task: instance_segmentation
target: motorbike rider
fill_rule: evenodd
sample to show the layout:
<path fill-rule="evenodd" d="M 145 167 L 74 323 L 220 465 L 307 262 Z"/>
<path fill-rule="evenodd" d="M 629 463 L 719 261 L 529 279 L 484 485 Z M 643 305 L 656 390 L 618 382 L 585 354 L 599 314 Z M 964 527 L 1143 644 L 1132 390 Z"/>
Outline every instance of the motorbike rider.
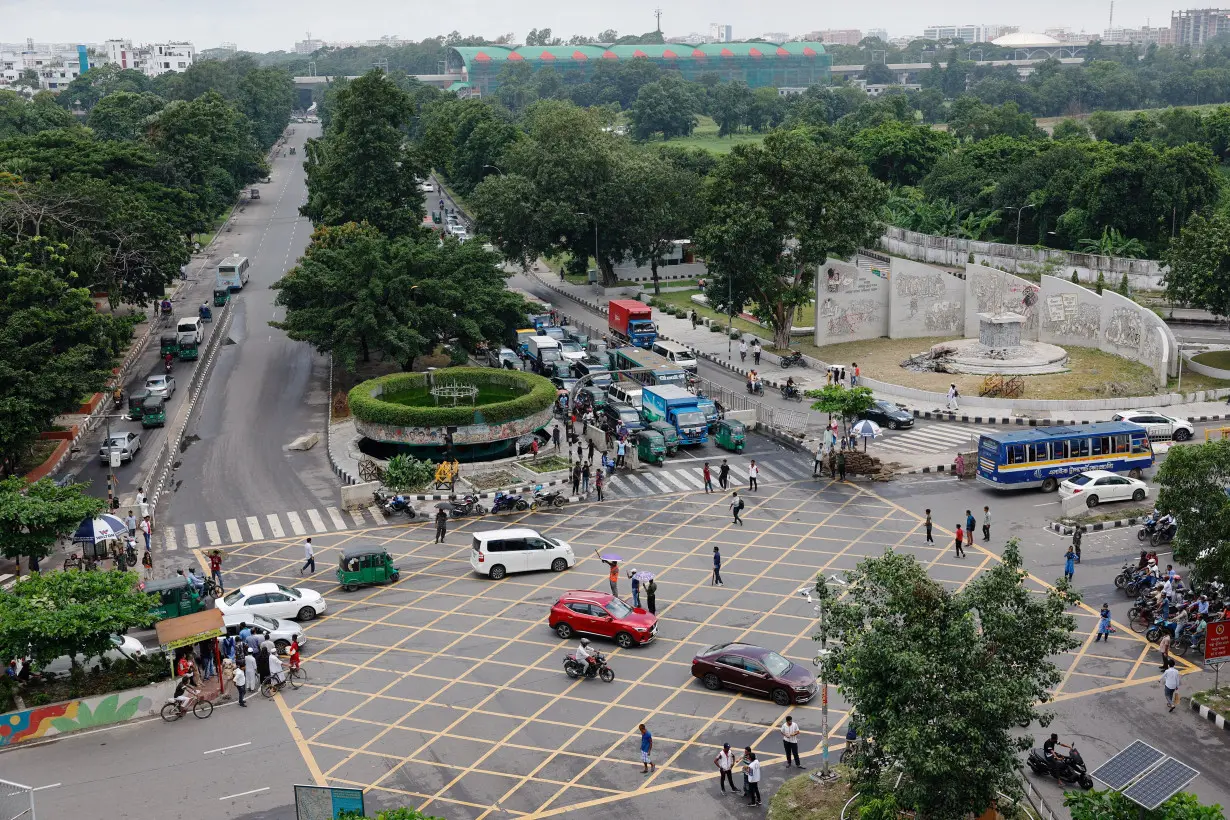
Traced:
<path fill-rule="evenodd" d="M 793 396 L 798 391 L 792 376 L 787 378 L 784 389 L 785 395 L 788 398 Z"/>
<path fill-rule="evenodd" d="M 1176 519 L 1171 513 L 1167 513 L 1162 518 L 1158 520 L 1156 527 L 1157 533 L 1164 539 L 1171 537 L 1172 533 L 1172 529 L 1176 528 Z"/>
<path fill-rule="evenodd" d="M 759 393 L 762 389 L 760 377 L 757 371 L 754 369 L 750 371 L 747 383 L 747 386 L 750 392 L 755 393 Z"/>
<path fill-rule="evenodd" d="M 1054 772 L 1063 764 L 1065 757 L 1055 751 L 1056 746 L 1066 749 L 1071 750 L 1071 746 L 1066 744 L 1059 743 L 1057 733 L 1052 733 L 1048 739 L 1043 743 L 1043 752 L 1044 756 Z"/>
<path fill-rule="evenodd" d="M 173 355 L 168 352 L 164 357 L 164 364 L 165 368 L 169 373 L 172 368 L 173 364 Z"/>
<path fill-rule="evenodd" d="M 574 654 L 574 659 L 578 662 L 585 661 L 585 674 L 589 675 L 589 670 L 597 664 L 595 656 L 597 652 L 592 652 L 589 648 L 590 642 L 588 638 L 581 637 L 578 648 Z"/>

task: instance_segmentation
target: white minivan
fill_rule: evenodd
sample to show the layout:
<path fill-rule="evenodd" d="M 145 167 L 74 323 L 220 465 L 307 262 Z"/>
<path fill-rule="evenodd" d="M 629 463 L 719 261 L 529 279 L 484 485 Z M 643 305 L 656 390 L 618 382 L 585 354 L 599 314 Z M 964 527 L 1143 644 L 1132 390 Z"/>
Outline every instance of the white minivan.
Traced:
<path fill-rule="evenodd" d="M 176 333 L 177 339 L 177 343 L 184 344 L 200 344 L 203 340 L 203 323 L 200 317 L 181 317 L 177 319 Z"/>
<path fill-rule="evenodd" d="M 693 374 L 698 374 L 698 362 L 691 350 L 681 345 L 670 341 L 659 340 L 652 345 L 652 352 L 669 360 L 673 363 Z"/>
<path fill-rule="evenodd" d="M 547 570 L 561 572 L 575 564 L 575 556 L 571 547 L 568 543 L 543 535 L 532 529 L 524 528 L 510 528 L 498 530 L 474 532 L 470 562 L 474 572 L 499 580 L 509 573 Z"/>

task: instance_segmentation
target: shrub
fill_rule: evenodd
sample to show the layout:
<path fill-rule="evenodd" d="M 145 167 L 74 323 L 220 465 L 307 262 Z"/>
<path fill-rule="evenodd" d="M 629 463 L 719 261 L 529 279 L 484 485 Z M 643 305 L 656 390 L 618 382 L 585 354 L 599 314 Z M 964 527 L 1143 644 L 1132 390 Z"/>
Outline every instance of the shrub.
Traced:
<path fill-rule="evenodd" d="M 1129 294 L 1129 282 L 1127 273 L 1125 271 L 1122 275 L 1117 291 L 1121 295 L 1127 297 Z"/>
<path fill-rule="evenodd" d="M 434 371 L 432 377 L 446 377 L 460 383 L 497 385 L 522 390 L 523 394 L 512 399 L 474 407 L 412 407 L 384 401 L 377 397 L 385 392 L 395 393 L 421 387 L 428 383 L 428 373 L 398 373 L 363 382 L 351 390 L 348 397 L 351 412 L 358 419 L 370 423 L 401 427 L 428 427 L 467 426 L 481 421 L 490 424 L 497 424 L 531 415 L 552 406 L 556 396 L 556 388 L 548 379 L 525 372 L 471 367 L 460 367 Z"/>
<path fill-rule="evenodd" d="M 434 477 L 435 469 L 431 461 L 421 460 L 400 453 L 389 460 L 384 476 L 383 483 L 388 489 L 399 492 L 418 489 L 429 484 Z"/>
<path fill-rule="evenodd" d="M 468 361 L 468 353 L 462 346 L 454 346 L 447 349 L 451 366 L 464 366 Z"/>
<path fill-rule="evenodd" d="M 1105 277 L 1103 272 L 1099 271 L 1097 277 L 1095 284 L 1095 292 L 1100 295 L 1101 295 L 1106 285 Z"/>
<path fill-rule="evenodd" d="M 710 332 L 724 332 L 725 329 L 723 327 L 720 323 L 715 322 L 710 325 Z"/>
<path fill-rule="evenodd" d="M 1071 282 L 1079 284 L 1080 280 L 1077 272 L 1074 268 L 1071 275 Z"/>
<path fill-rule="evenodd" d="M 741 336 L 741 332 L 737 329 L 732 328 L 729 332 L 729 338 L 733 340 L 738 340 Z"/>

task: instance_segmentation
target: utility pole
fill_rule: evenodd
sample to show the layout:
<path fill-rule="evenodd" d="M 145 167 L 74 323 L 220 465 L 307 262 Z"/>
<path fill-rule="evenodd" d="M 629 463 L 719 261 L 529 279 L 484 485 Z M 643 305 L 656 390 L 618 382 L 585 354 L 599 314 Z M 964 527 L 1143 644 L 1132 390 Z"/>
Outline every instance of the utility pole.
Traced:
<path fill-rule="evenodd" d="M 820 635 L 821 649 L 813 662 L 819 669 L 819 675 L 822 694 L 821 730 L 822 736 L 822 764 L 821 779 L 828 779 L 832 777 L 829 762 L 830 743 L 829 739 L 828 692 L 823 663 L 828 654 L 827 643 L 826 613 L 829 594 L 826 580 L 822 574 L 817 580 L 814 588 L 803 587 L 797 591 L 810 603 L 813 603 L 812 592 L 816 593 L 817 598 L 813 608 L 818 615 L 820 626 Z M 833 574 L 829 580 L 840 586 L 846 586 L 846 582 Z"/>
<path fill-rule="evenodd" d="M 654 12 L 656 20 L 656 29 L 659 34 L 661 33 L 661 27 L 660 22 L 662 14 L 663 13 L 661 8 L 656 8 Z"/>

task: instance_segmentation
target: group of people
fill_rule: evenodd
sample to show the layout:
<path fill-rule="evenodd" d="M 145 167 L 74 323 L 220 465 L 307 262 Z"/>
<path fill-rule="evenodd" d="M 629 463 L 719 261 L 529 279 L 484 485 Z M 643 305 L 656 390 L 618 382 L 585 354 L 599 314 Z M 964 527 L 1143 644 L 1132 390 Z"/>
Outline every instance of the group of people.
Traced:
<path fill-rule="evenodd" d="M 832 420 L 823 433 L 821 447 L 815 454 L 813 465 L 813 477 L 823 477 L 826 461 L 832 478 L 844 481 L 846 476 L 846 452 L 857 450 L 857 436 L 852 433 L 845 435 L 840 434 L 837 420 Z"/>
<path fill-rule="evenodd" d="M 724 743 L 722 748 L 717 754 L 713 761 L 719 772 L 719 783 L 721 792 L 726 795 L 728 783 L 731 795 L 745 797 L 749 805 L 758 806 L 763 803 L 759 787 L 761 780 L 761 764 L 756 754 L 749 745 L 745 747 L 741 756 L 738 756 L 729 743 Z M 798 751 L 800 727 L 788 714 L 783 723 L 777 728 L 782 737 L 787 768 L 793 763 L 797 768 L 802 769 Z M 734 785 L 733 772 L 737 765 L 743 773 L 743 783 L 741 791 Z M 642 758 L 645 762 L 645 744 L 642 740 Z M 648 733 L 643 724 L 641 728 L 643 738 Z M 651 759 L 647 765 L 652 766 Z"/>

